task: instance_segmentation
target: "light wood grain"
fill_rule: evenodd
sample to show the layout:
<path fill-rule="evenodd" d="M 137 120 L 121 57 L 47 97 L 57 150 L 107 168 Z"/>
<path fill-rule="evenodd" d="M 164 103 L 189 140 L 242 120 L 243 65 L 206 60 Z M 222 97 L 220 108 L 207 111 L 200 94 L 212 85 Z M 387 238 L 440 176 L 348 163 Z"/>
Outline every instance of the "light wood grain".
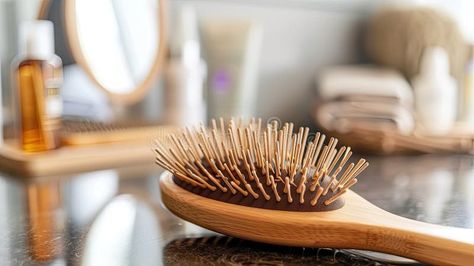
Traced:
<path fill-rule="evenodd" d="M 58 175 L 77 172 L 104 169 L 112 167 L 124 166 L 147 162 L 152 162 L 153 151 L 152 150 L 152 139 L 132 142 L 122 142 L 81 146 L 75 146 L 65 147 L 55 150 L 37 153 L 26 153 L 19 149 L 18 146 L 11 143 L 7 143 L 0 147 L 0 170 L 12 173 L 17 177 L 25 178 Z"/>
<path fill-rule="evenodd" d="M 174 183 L 170 172 L 166 172 L 161 176 L 160 183 L 162 200 L 171 212 L 184 219 L 211 230 L 235 237 L 267 243 L 292 246 L 314 247 L 349 248 L 369 250 L 388 253 L 410 258 L 426 263 L 448 265 L 471 265 L 474 261 L 474 230 L 449 227 L 425 223 L 408 219 L 391 214 L 375 206 L 353 192 L 349 190 L 345 196 L 346 203 L 344 207 L 338 210 L 326 212 L 294 212 L 269 210 L 247 207 L 221 202 L 196 195 L 181 188 Z"/>

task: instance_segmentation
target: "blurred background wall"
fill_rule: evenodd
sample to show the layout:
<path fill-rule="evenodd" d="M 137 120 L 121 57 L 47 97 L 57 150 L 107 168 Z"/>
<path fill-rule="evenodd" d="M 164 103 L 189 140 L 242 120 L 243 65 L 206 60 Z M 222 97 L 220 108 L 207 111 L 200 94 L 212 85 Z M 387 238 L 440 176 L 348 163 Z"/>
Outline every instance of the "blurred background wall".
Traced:
<path fill-rule="evenodd" d="M 267 118 L 276 116 L 284 120 L 292 120 L 299 124 L 310 124 L 310 119 L 308 112 L 312 99 L 308 95 L 314 94 L 315 76 L 321 67 L 333 64 L 354 63 L 363 60 L 360 47 L 360 29 L 368 15 L 379 3 L 373 0 L 359 1 L 329 1 L 323 0 L 285 1 L 281 0 L 247 1 L 232 0 L 222 1 L 195 0 L 191 1 L 172 0 L 168 2 L 169 12 L 169 35 L 173 34 L 173 22 L 177 12 L 181 6 L 190 4 L 195 7 L 199 22 L 208 18 L 249 18 L 262 24 L 263 32 L 263 40 L 259 66 L 257 106 L 256 115 Z M 39 6 L 40 0 L 1 0 L 0 32 L 1 42 L 0 49 L 2 61 L 4 103 L 8 104 L 10 100 L 8 73 L 11 59 L 16 55 L 16 33 L 11 26 L 23 20 L 35 18 Z M 162 110 L 161 105 L 162 88 L 161 81 L 157 83 L 143 102 L 127 111 L 134 114 L 143 113 L 151 117 L 159 117 Z M 66 65 L 69 61 L 64 54 L 60 54 Z M 58 46 L 56 50 L 65 50 Z"/>
<path fill-rule="evenodd" d="M 361 46 L 362 27 L 375 9 L 392 1 L 362 0 L 353 1 L 347 0 L 299 0 L 295 1 L 279 0 L 263 0 L 259 1 L 241 0 L 169 0 L 168 4 L 169 36 L 173 35 L 175 16 L 180 7 L 184 5 L 192 5 L 196 10 L 199 21 L 211 18 L 248 18 L 260 22 L 263 28 L 263 39 L 258 72 L 258 84 L 256 116 L 267 118 L 276 116 L 283 120 L 291 120 L 298 124 L 312 124 L 308 111 L 314 98 L 316 78 L 321 68 L 331 65 L 365 62 Z M 16 33 L 13 29 L 20 21 L 35 18 L 41 1 L 37 0 L 0 0 L 0 55 L 2 59 L 2 72 L 3 102 L 8 106 L 11 100 L 9 74 L 10 62 L 16 53 Z M 162 74 L 147 97 L 139 104 L 128 108 L 126 112 L 133 115 L 140 114 L 153 118 L 160 117 L 162 110 Z M 469 1 L 460 0 L 452 1 L 400 1 L 404 2 L 415 3 L 421 2 L 439 6 L 451 13 L 460 21 L 468 37 L 473 39 L 472 20 L 468 10 Z M 65 54 L 60 54 L 66 64 L 71 63 Z M 86 81 L 80 86 L 95 86 Z M 102 94 L 98 89 L 96 95 Z M 65 50 L 58 46 L 57 50 Z"/>

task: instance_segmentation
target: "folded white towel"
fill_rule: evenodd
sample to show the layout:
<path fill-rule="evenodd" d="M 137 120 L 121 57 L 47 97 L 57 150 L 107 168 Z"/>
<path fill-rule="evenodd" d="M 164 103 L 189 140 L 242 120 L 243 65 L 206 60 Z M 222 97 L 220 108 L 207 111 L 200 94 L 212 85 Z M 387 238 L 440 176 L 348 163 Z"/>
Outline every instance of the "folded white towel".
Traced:
<path fill-rule="evenodd" d="M 411 111 L 399 104 L 375 102 L 358 102 L 334 101 L 318 105 L 316 112 L 316 117 L 319 124 L 327 130 L 334 130 L 343 133 L 350 132 L 354 126 L 375 129 L 386 129 L 405 135 L 411 134 L 415 127 L 415 122 Z"/>
<path fill-rule="evenodd" d="M 365 65 L 341 66 L 330 67 L 321 72 L 318 78 L 318 88 L 322 101 L 329 101 L 349 97 L 380 97 L 380 99 L 390 99 L 403 105 L 411 108 L 413 105 L 413 93 L 409 84 L 403 76 L 395 70 Z"/>

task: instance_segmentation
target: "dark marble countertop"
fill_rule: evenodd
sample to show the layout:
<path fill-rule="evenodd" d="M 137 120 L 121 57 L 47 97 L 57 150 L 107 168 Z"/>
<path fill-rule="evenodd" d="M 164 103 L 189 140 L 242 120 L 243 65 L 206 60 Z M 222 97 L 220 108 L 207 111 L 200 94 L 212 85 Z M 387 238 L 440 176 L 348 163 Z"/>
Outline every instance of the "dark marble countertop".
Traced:
<path fill-rule="evenodd" d="M 380 254 L 373 254 L 350 250 L 294 248 L 261 244 L 220 235 L 179 219 L 162 206 L 157 180 L 162 170 L 152 164 L 134 167 L 114 169 L 64 176 L 27 179 L 0 173 L 0 265 L 204 265 L 383 265 L 395 262 Z M 378 157 L 368 158 L 371 165 L 354 188 L 358 193 L 376 205 L 390 212 L 413 219 L 439 224 L 469 228 L 474 228 L 474 156 L 446 156 L 422 155 L 420 156 Z M 394 259 L 400 263 L 408 263 L 402 260 Z"/>

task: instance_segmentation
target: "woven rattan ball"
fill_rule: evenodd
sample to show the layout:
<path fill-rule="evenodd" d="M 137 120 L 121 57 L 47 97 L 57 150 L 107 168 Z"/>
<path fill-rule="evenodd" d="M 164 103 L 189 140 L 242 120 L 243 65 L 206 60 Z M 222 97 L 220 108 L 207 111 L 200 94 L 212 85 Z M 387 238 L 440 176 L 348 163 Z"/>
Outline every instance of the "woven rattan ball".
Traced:
<path fill-rule="evenodd" d="M 369 24 L 367 33 L 365 46 L 368 57 L 375 63 L 399 69 L 403 73 L 410 79 L 419 72 L 419 63 L 422 55 L 425 48 L 431 46 L 441 46 L 446 50 L 449 56 L 451 69 L 451 74 L 460 81 L 462 77 L 463 70 L 467 57 L 467 46 L 464 41 L 461 33 L 455 21 L 449 16 L 440 11 L 427 7 L 396 7 L 384 9 L 375 14 Z"/>

